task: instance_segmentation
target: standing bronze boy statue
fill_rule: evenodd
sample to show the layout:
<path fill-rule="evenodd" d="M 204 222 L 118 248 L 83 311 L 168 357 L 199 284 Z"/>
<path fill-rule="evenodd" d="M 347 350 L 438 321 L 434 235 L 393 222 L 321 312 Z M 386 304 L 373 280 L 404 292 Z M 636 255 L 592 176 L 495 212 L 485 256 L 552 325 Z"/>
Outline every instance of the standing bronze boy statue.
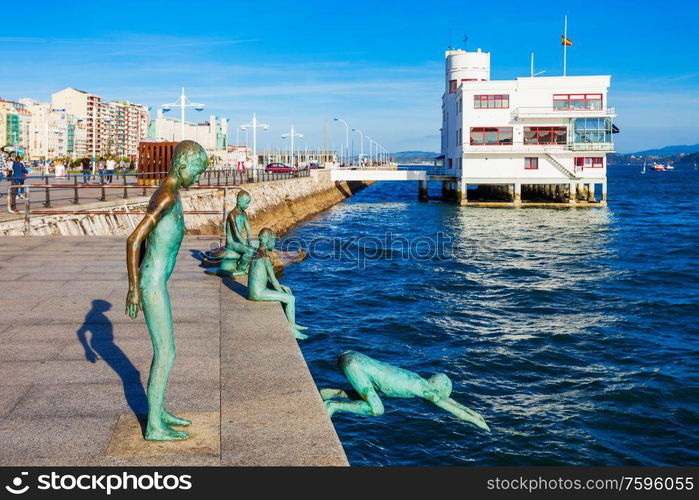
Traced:
<path fill-rule="evenodd" d="M 146 214 L 127 241 L 127 264 L 129 288 L 126 304 L 126 314 L 133 318 L 137 316 L 139 309 L 143 310 L 153 345 L 153 356 L 147 388 L 148 414 L 145 436 L 146 440 L 166 441 L 186 439 L 189 434 L 169 427 L 190 425 L 190 421 L 173 415 L 164 409 L 164 398 L 169 375 L 175 359 L 175 349 L 172 314 L 167 282 L 173 270 L 184 233 L 183 213 L 179 190 L 191 186 L 206 168 L 208 163 L 206 153 L 200 145 L 192 141 L 182 141 L 175 148 L 169 173 L 151 197 Z M 141 244 L 146 241 L 145 255 L 141 255 Z"/>

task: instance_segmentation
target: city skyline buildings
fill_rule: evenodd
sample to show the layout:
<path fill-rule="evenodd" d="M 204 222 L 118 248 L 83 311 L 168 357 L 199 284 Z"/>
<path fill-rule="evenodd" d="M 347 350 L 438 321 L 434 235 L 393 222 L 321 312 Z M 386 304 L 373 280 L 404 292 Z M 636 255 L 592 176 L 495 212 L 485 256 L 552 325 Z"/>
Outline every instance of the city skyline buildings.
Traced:
<path fill-rule="evenodd" d="M 450 1 L 431 5 L 414 1 L 370 3 L 359 0 L 347 6 L 308 1 L 296 6 L 274 0 L 262 4 L 213 1 L 206 6 L 218 13 L 199 24 L 184 18 L 164 23 L 155 22 L 163 13 L 158 3 L 122 1 L 117 9 L 76 0 L 65 6 L 39 1 L 30 23 L 0 37 L 0 55 L 12 69 L 13 76 L 2 80 L 0 95 L 6 99 L 33 96 L 39 98 L 67 85 L 90 90 L 109 100 L 123 97 L 155 108 L 174 99 L 183 85 L 193 99 L 207 103 L 207 113 L 230 118 L 230 129 L 247 122 L 254 112 L 274 130 L 284 131 L 293 123 L 307 134 L 304 141 L 313 146 L 322 142 L 322 119 L 339 115 L 372 137 L 380 137 L 388 150 L 439 150 L 439 139 L 442 54 L 449 44 L 472 51 L 479 47 L 494 54 L 494 79 L 511 79 L 529 75 L 531 52 L 536 54 L 536 70 L 547 76 L 562 75 L 561 38 L 564 14 L 568 16 L 568 75 L 612 74 L 611 95 L 619 114 L 618 152 L 631 152 L 672 144 L 699 143 L 699 126 L 694 118 L 699 112 L 699 75 L 690 63 L 699 57 L 693 34 L 699 15 L 699 5 L 680 1 L 681 17 L 660 5 L 644 5 L 642 9 L 624 0 L 612 3 L 601 13 L 582 4 L 524 9 L 520 2 L 502 1 L 495 10 L 487 5 Z M 332 127 L 329 142 L 337 147 L 345 140 L 342 127 Z M 282 146 L 278 134 L 267 134 L 261 146 Z M 638 26 L 650 26 L 654 36 L 640 36 Z M 177 9 L 188 4 L 174 0 L 166 8 Z M 673 28 L 668 36 L 659 36 L 669 25 Z M 252 21 L 230 23 L 231 19 Z"/>

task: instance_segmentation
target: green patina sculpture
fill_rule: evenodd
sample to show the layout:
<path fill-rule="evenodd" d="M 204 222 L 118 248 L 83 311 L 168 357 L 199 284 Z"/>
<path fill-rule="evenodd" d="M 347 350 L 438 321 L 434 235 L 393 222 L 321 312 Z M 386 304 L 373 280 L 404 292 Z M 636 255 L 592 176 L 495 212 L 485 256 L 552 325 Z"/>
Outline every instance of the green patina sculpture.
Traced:
<path fill-rule="evenodd" d="M 236 207 L 230 211 L 226 219 L 226 245 L 217 249 L 205 253 L 206 258 L 212 261 L 219 262 L 219 266 L 211 268 L 204 271 L 208 274 L 222 276 L 243 275 L 247 273 L 249 262 L 259 246 L 259 242 L 252 238 L 250 225 L 245 211 L 251 203 L 251 196 L 246 190 L 239 190 L 237 197 Z"/>
<path fill-rule="evenodd" d="M 260 232 L 258 237 L 260 244 L 258 249 L 249 266 L 248 281 L 248 299 L 255 301 L 278 301 L 282 303 L 287 318 L 290 324 L 292 331 L 297 339 L 306 339 L 307 335 L 299 332 L 308 328 L 297 324 L 295 320 L 295 299 L 289 287 L 280 284 L 275 275 L 272 260 L 270 253 L 274 248 L 276 241 L 276 235 L 270 228 L 264 228 Z M 270 284 L 272 289 L 268 288 Z"/>
<path fill-rule="evenodd" d="M 339 389 L 321 389 L 320 393 L 330 417 L 337 411 L 342 411 L 371 416 L 378 416 L 384 414 L 384 408 L 379 392 L 389 397 L 402 398 L 421 397 L 461 419 L 469 422 L 486 431 L 490 430 L 482 416 L 450 398 L 452 387 L 451 381 L 446 375 L 439 373 L 433 375 L 427 380 L 413 372 L 378 361 L 366 355 L 353 351 L 346 351 L 338 356 L 338 365 L 354 388 L 349 393 Z"/>
<path fill-rule="evenodd" d="M 189 433 L 173 429 L 169 426 L 185 426 L 191 424 L 189 420 L 177 417 L 165 410 L 164 400 L 169 374 L 175 360 L 175 349 L 172 314 L 167 282 L 173 270 L 185 230 L 179 189 L 191 186 L 207 167 L 207 155 L 200 145 L 192 141 L 182 141 L 175 148 L 169 173 L 151 197 L 146 214 L 127 241 L 127 262 L 129 289 L 126 301 L 126 312 L 132 319 L 137 316 L 139 309 L 143 310 L 153 345 L 153 356 L 147 388 L 148 404 L 148 414 L 145 436 L 146 440 L 165 441 L 186 439 Z M 145 255 L 142 254 L 141 244 L 146 241 Z"/>

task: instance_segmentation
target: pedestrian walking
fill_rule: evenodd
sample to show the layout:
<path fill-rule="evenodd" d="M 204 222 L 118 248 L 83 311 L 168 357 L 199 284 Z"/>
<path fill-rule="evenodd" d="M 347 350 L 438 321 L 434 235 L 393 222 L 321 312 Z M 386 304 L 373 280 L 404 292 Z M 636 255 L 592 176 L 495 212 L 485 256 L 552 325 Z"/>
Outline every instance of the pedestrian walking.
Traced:
<path fill-rule="evenodd" d="M 107 160 L 106 165 L 106 173 L 107 177 L 106 179 L 108 184 L 112 184 L 114 172 L 116 168 L 116 163 L 114 159 L 111 158 Z"/>
<path fill-rule="evenodd" d="M 82 170 L 83 178 L 83 184 L 88 184 L 91 179 L 91 164 L 90 160 L 86 157 L 84 157 L 81 161 Z"/>
<path fill-rule="evenodd" d="M 16 155 L 12 167 L 12 184 L 19 186 L 24 186 L 26 177 L 29 172 L 24 163 L 19 155 Z M 17 196 L 20 198 L 25 199 L 25 187 L 21 187 L 16 189 Z"/>
<path fill-rule="evenodd" d="M 9 177 L 8 170 L 8 165 L 4 155 L 4 153 L 0 152 L 0 182 L 2 181 L 5 176 Z M 0 197 L 4 194 L 0 191 Z"/>
<path fill-rule="evenodd" d="M 98 171 L 100 182 L 100 184 L 104 184 L 105 180 L 106 171 L 106 167 L 105 162 L 102 161 L 98 162 Z"/>

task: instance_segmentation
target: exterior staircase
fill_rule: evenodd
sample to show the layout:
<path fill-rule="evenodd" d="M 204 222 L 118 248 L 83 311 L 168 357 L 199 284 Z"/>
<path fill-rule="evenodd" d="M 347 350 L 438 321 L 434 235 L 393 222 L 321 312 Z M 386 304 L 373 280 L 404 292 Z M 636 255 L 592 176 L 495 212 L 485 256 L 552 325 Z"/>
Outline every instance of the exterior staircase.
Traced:
<path fill-rule="evenodd" d="M 545 153 L 550 162 L 562 173 L 572 180 L 578 179 L 578 177 L 560 162 L 550 153 Z"/>

